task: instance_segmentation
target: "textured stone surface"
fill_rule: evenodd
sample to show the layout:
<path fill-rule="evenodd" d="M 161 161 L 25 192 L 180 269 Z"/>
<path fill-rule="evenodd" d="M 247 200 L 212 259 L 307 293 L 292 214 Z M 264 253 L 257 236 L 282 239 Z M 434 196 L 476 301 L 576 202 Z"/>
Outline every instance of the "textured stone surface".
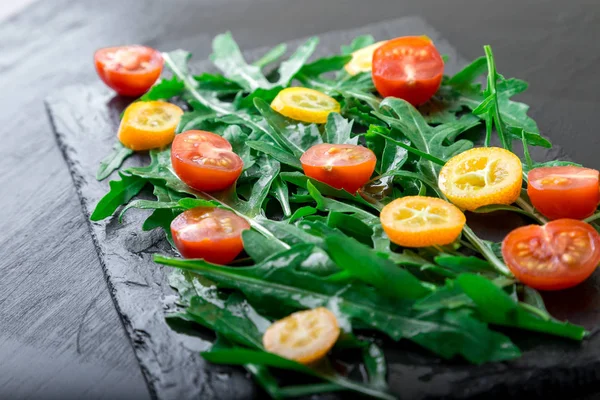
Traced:
<path fill-rule="evenodd" d="M 202 398 L 252 398 L 256 396 L 253 385 L 237 371 L 206 365 L 197 354 L 210 342 L 176 333 L 167 326 L 162 312 L 174 295 L 165 281 L 168 270 L 151 262 L 152 253 L 170 251 L 160 232 L 142 232 L 140 226 L 147 213 L 131 211 L 121 225 L 114 219 L 91 224 L 91 230 L 110 288 L 152 392 L 162 399 Z M 559 340 L 549 340 L 537 334 L 516 338 L 527 349 L 522 359 L 509 363 L 501 363 L 476 367 L 457 362 L 448 364 L 406 344 L 388 346 L 391 385 L 397 395 L 412 399 L 439 398 L 443 397 L 466 398 L 477 396 L 494 397 L 553 394 L 562 389 L 587 391 L 597 378 L 596 368 L 600 365 L 600 349 L 595 337 L 581 345 Z M 107 190 L 107 182 L 97 182 L 94 177 L 100 159 L 110 150 L 124 103 L 99 84 L 69 87 L 48 98 L 47 103 L 59 142 L 70 169 L 86 215 L 90 213 L 98 200 Z M 435 30 L 417 18 L 405 18 L 350 31 L 336 32 L 322 35 L 318 53 L 322 55 L 331 53 L 360 33 L 370 32 L 378 39 L 418 32 L 428 34 L 436 43 L 442 53 L 451 56 L 447 72 L 452 73 L 462 62 L 457 53 Z M 592 328 L 595 324 L 595 305 L 573 307 L 576 311 L 564 310 L 564 317 L 583 323 Z M 559 145 L 550 151 L 536 154 L 538 160 L 566 156 Z M 589 290 L 590 302 L 596 297 L 596 290 L 593 281 L 579 288 L 577 298 L 582 301 L 581 290 Z M 195 64 L 195 71 L 203 71 L 211 67 L 205 63 Z M 148 161 L 139 156 L 129 163 L 142 163 Z"/>
<path fill-rule="evenodd" d="M 210 52 L 210 39 L 216 34 L 230 29 L 244 49 L 270 45 L 300 37 L 353 27 L 408 15 L 420 15 L 432 25 L 469 60 L 482 54 L 482 44 L 492 44 L 501 74 L 523 78 L 531 84 L 528 94 L 521 97 L 533 106 L 531 112 L 546 135 L 563 146 L 569 156 L 592 167 L 600 168 L 597 150 L 600 141 L 596 124 L 600 81 L 597 77 L 597 38 L 600 33 L 600 15 L 597 1 L 523 0 L 419 0 L 301 0 L 103 0 L 41 0 L 0 24 L 0 181 L 0 398 L 23 399 L 148 399 L 148 390 L 129 342 L 115 309 L 72 181 L 45 114 L 43 98 L 68 85 L 98 82 L 90 57 L 96 48 L 115 44 L 142 43 L 167 51 L 181 46 L 193 52 L 197 59 L 204 59 Z M 556 294 L 553 311 L 560 318 L 571 318 L 593 328 L 597 320 L 597 288 L 593 282 L 573 292 Z M 594 348 L 592 340 L 570 356 L 562 374 L 569 378 L 571 360 L 585 359 Z M 565 383 L 565 389 L 574 398 L 573 385 Z"/>

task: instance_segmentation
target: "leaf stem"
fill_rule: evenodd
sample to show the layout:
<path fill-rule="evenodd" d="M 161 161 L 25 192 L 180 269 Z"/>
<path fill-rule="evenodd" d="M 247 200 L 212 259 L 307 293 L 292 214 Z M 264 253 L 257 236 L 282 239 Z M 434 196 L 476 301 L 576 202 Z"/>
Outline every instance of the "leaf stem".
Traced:
<path fill-rule="evenodd" d="M 484 49 L 486 57 L 488 69 L 488 76 L 487 78 L 488 90 L 493 97 L 493 106 L 494 110 L 492 113 L 493 121 L 495 125 L 503 147 L 509 150 L 512 148 L 510 140 L 508 140 L 504 132 L 504 126 L 500 116 L 500 112 L 496 87 L 497 73 L 492 50 L 490 46 L 486 45 Z M 492 120 L 486 117 L 486 123 L 492 124 Z M 487 137 L 486 142 L 487 144 Z"/>
<path fill-rule="evenodd" d="M 465 225 L 463 231 L 468 239 L 473 245 L 494 268 L 498 273 L 507 277 L 513 278 L 514 276 L 510 270 L 506 266 L 493 252 L 471 229 L 468 225 Z"/>
<path fill-rule="evenodd" d="M 541 224 L 545 224 L 548 223 L 548 219 L 541 214 L 528 202 L 521 196 L 514 202 L 523 210 L 527 212 L 530 216 L 534 217 L 537 222 Z"/>
<path fill-rule="evenodd" d="M 551 317 L 544 311 L 532 305 L 525 303 L 521 302 L 520 301 L 519 306 L 529 312 L 537 316 L 546 321 L 551 320 Z"/>
<path fill-rule="evenodd" d="M 600 212 L 598 212 L 588 217 L 583 220 L 585 222 L 590 223 L 596 220 L 600 219 Z"/>

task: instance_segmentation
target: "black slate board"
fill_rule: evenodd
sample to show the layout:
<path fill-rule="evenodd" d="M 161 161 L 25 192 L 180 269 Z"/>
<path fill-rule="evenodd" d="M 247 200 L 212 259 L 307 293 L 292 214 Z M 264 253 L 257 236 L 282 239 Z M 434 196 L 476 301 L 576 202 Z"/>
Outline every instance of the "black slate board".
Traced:
<path fill-rule="evenodd" d="M 160 399 L 212 398 L 225 399 L 258 398 L 261 394 L 239 369 L 207 365 L 197 353 L 210 347 L 210 341 L 197 337 L 180 334 L 168 327 L 164 319 L 164 311 L 174 299 L 174 293 L 165 282 L 169 269 L 153 264 L 151 257 L 155 252 L 167 253 L 171 250 L 159 231 L 143 232 L 140 228 L 145 215 L 141 212 L 130 212 L 121 225 L 115 219 L 90 224 L 90 230 L 113 297 L 152 393 Z M 514 362 L 492 364 L 478 367 L 456 362 L 444 362 L 403 342 L 386 348 L 389 364 L 389 380 L 394 392 L 402 399 L 459 398 L 502 398 L 508 395 L 519 398 L 534 395 L 583 394 L 597 389 L 600 363 L 600 341 L 596 334 L 581 344 L 533 335 L 512 335 L 525 350 L 524 357 Z M 94 177 L 99 162 L 109 151 L 114 141 L 120 113 L 127 103 L 99 84 L 66 88 L 46 100 L 58 142 L 70 169 L 86 218 L 107 189 L 107 182 L 97 182 Z M 359 34 L 370 33 L 379 39 L 411 34 L 427 34 L 433 39 L 442 53 L 451 57 L 445 71 L 451 74 L 464 64 L 457 52 L 432 28 L 419 18 L 403 18 L 348 31 L 334 32 L 323 35 L 316 56 L 331 54 Z M 600 282 L 597 273 L 595 278 L 574 290 L 548 296 L 549 305 L 555 316 L 584 324 L 589 330 L 597 326 Z M 557 147 L 548 152 L 538 152 L 537 159 L 565 158 Z M 142 156 L 128 161 L 129 165 L 146 163 Z M 207 63 L 195 64 L 197 72 L 211 68 Z M 249 52 L 249 58 L 260 52 Z M 293 49 L 298 41 L 289 44 Z"/>

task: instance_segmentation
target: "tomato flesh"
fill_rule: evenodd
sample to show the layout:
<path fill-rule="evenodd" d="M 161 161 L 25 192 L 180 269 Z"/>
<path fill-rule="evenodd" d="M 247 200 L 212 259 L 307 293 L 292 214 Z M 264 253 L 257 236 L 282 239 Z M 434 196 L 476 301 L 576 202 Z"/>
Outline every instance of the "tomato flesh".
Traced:
<path fill-rule="evenodd" d="M 160 76 L 164 62 L 160 52 L 149 47 L 136 45 L 106 48 L 97 50 L 94 56 L 95 66 L 98 74 L 105 84 L 114 90 L 119 94 L 125 96 L 139 96 L 145 93 L 156 81 Z"/>
<path fill-rule="evenodd" d="M 577 285 L 589 277 L 594 271 L 600 261 L 600 236 L 593 227 L 584 222 L 571 219 L 559 219 L 542 226 L 533 225 L 517 228 L 507 235 L 502 244 L 502 254 L 507 265 L 519 281 L 533 288 L 543 290 L 558 290 L 567 288 Z"/>
<path fill-rule="evenodd" d="M 231 211 L 218 208 L 198 207 L 186 211 L 176 217 L 171 224 L 171 231 L 174 243 L 184 258 L 201 258 L 209 262 L 219 264 L 227 264 L 234 260 L 243 249 L 243 244 L 241 234 L 243 230 L 251 229 L 248 222 Z"/>
<path fill-rule="evenodd" d="M 429 38 L 422 36 L 410 36 L 393 39 L 387 42 L 374 51 L 372 66 L 372 78 L 377 91 L 384 97 L 392 96 L 403 99 L 416 106 L 427 102 L 437 91 L 441 83 L 444 70 L 444 63 L 439 53 Z"/>
<path fill-rule="evenodd" d="M 211 132 L 192 130 L 177 135 L 173 141 L 171 153 L 171 159 L 173 168 L 178 177 L 189 186 L 195 190 L 209 192 L 223 190 L 233 185 L 243 170 L 243 160 L 232 151 L 230 143 L 222 137 Z"/>
<path fill-rule="evenodd" d="M 573 166 L 557 166 L 555 167 L 544 167 L 531 170 L 528 175 L 528 195 L 532 203 L 537 210 L 549 219 L 567 218 L 576 219 L 584 219 L 594 213 L 600 201 L 599 180 L 599 174 L 597 170 Z"/>
<path fill-rule="evenodd" d="M 376 157 L 372 151 L 362 146 L 347 144 L 318 144 L 308 149 L 302 156 L 300 160 L 305 174 L 310 177 L 338 189 L 344 189 L 350 193 L 354 193 L 366 183 L 368 182 L 374 170 L 376 162 Z"/>

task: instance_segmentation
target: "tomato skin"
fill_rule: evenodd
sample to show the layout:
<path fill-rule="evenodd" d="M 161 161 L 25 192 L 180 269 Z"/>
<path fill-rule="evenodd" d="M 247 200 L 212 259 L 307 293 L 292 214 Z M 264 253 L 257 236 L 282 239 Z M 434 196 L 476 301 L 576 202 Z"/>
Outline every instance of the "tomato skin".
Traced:
<path fill-rule="evenodd" d="M 174 243 L 181 254 L 184 258 L 201 258 L 209 262 L 222 265 L 227 264 L 234 260 L 243 249 L 241 232 L 251 228 L 247 221 L 228 210 L 218 208 L 198 207 L 186 211 L 175 218 L 171 224 L 171 231 Z M 226 221 L 227 226 L 223 225 L 222 221 Z"/>
<path fill-rule="evenodd" d="M 534 207 L 542 214 L 550 219 L 566 218 L 577 219 L 584 219 L 594 213 L 600 201 L 599 174 L 597 170 L 573 166 L 537 167 L 529 172 L 528 177 L 529 184 L 527 189 L 528 195 Z"/>
<path fill-rule="evenodd" d="M 441 84 L 444 70 L 444 63 L 439 53 L 429 38 L 422 36 L 408 36 L 394 39 L 387 42 L 374 51 L 372 66 L 372 78 L 377 91 L 384 97 L 395 97 L 403 99 L 415 106 L 425 103 L 436 93 Z"/>
<path fill-rule="evenodd" d="M 306 151 L 300 159 L 305 175 L 338 189 L 343 189 L 351 193 L 355 193 L 368 182 L 375 168 L 376 160 L 375 154 L 369 149 L 362 146 L 346 144 L 317 144 Z M 350 157 L 355 157 L 355 159 L 350 159 Z"/>
<path fill-rule="evenodd" d="M 243 160 L 233 152 L 230 143 L 222 137 L 211 132 L 192 130 L 176 135 L 172 145 L 171 160 L 174 171 L 180 179 L 193 189 L 200 191 L 211 192 L 223 190 L 233 185 L 243 170 Z M 220 165 L 219 162 L 227 162 L 227 165 Z M 194 161 L 195 157 L 200 161 Z"/>
<path fill-rule="evenodd" d="M 575 286 L 587 279 L 595 270 L 600 261 L 600 236 L 592 226 L 584 222 L 571 219 L 559 219 L 542 226 L 536 225 L 531 225 L 518 228 L 509 233 L 502 242 L 502 252 L 505 263 L 518 280 L 533 288 L 541 290 L 560 290 Z"/>
<path fill-rule="evenodd" d="M 94 62 L 98 74 L 105 84 L 122 96 L 126 96 L 137 97 L 147 92 L 160 76 L 163 67 L 164 61 L 160 52 L 149 47 L 136 45 L 127 46 L 104 48 L 97 50 L 94 56 Z"/>

